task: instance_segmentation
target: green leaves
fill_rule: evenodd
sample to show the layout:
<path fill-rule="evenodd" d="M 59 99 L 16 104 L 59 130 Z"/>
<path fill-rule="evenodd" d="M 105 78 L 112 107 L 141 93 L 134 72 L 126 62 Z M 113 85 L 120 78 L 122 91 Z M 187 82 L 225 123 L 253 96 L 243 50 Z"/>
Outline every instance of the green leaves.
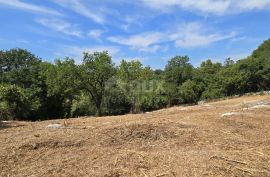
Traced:
<path fill-rule="evenodd" d="M 13 104 L 9 104 L 9 109 L 15 111 L 13 114 L 16 115 L 16 118 L 24 118 L 34 117 L 37 113 L 41 105 L 41 97 L 42 88 L 41 90 L 42 81 L 40 77 L 41 67 L 40 68 L 41 61 L 39 58 L 27 51 L 22 49 L 13 49 L 6 51 L 0 51 L 0 71 L 2 84 L 6 84 L 6 91 L 10 91 L 10 92 L 14 91 L 14 99 L 18 99 L 15 101 L 13 101 Z M 20 96 L 21 100 L 15 96 Z M 11 103 L 10 100 L 7 102 Z"/>
<path fill-rule="evenodd" d="M 170 106 L 176 105 L 182 102 L 182 98 L 179 95 L 178 87 L 182 85 L 185 81 L 192 78 L 193 71 L 193 67 L 190 63 L 190 61 L 189 57 L 185 56 L 177 56 L 168 61 L 168 63 L 165 68 L 164 74 L 164 78 L 166 83 L 165 87 L 167 99 Z"/>
<path fill-rule="evenodd" d="M 109 57 L 108 52 L 94 52 L 93 54 L 85 53 L 84 54 L 83 64 L 80 66 L 82 84 L 81 87 L 84 91 L 90 95 L 95 105 L 97 110 L 96 115 L 101 115 L 101 106 L 104 95 L 106 84 L 109 79 L 115 74 L 115 69 L 110 56 Z"/>
<path fill-rule="evenodd" d="M 8 117 L 4 117 L 4 119 L 19 118 L 27 118 L 28 115 L 29 117 L 29 112 L 31 109 L 31 105 L 28 98 L 27 97 L 24 89 L 21 88 L 14 85 L 8 85 L 4 84 L 6 85 L 0 85 L 0 112 L 1 110 L 2 114 L 9 115 Z"/>
<path fill-rule="evenodd" d="M 187 56 L 176 56 L 169 60 L 164 70 L 157 70 L 153 71 L 150 67 L 145 67 L 139 60 L 127 61 L 123 60 L 117 68 L 107 52 L 84 53 L 82 64 L 77 64 L 72 58 L 58 59 L 54 63 L 42 62 L 39 58 L 27 51 L 22 49 L 14 49 L 6 51 L 0 51 L 0 119 L 12 118 L 34 120 L 50 118 L 58 118 L 91 115 L 113 115 L 124 114 L 128 112 L 137 113 L 149 111 L 175 105 L 196 103 L 200 100 L 207 100 L 251 92 L 270 90 L 270 40 L 267 40 L 253 52 L 251 56 L 245 59 L 235 62 L 229 58 L 222 64 L 209 59 L 203 62 L 199 67 L 195 68 L 191 65 L 190 60 Z"/>
<path fill-rule="evenodd" d="M 160 106 L 154 105 L 152 104 L 150 107 L 150 103 L 147 101 L 150 100 L 154 101 L 154 97 L 157 96 L 158 92 L 161 91 L 162 84 L 163 83 L 155 79 L 155 75 L 154 71 L 152 71 L 150 67 L 143 67 L 142 63 L 137 60 L 129 61 L 122 60 L 117 72 L 118 84 L 118 85 L 123 91 L 131 106 L 130 111 L 130 112 L 135 113 L 139 113 L 139 112 L 151 109 L 151 110 L 155 109 Z"/>
<path fill-rule="evenodd" d="M 51 96 L 59 94 L 67 98 L 72 96 L 72 95 L 76 94 L 76 89 L 77 91 L 80 81 L 80 77 L 78 67 L 73 59 L 67 58 L 62 61 L 60 60 L 56 60 L 56 64 L 54 65 L 49 65 L 47 66 L 46 77 L 46 82 L 48 86 L 48 96 Z"/>
<path fill-rule="evenodd" d="M 202 88 L 200 84 L 195 82 L 191 80 L 188 80 L 182 84 L 179 88 L 180 97 L 183 99 L 184 103 L 197 103 L 199 101 L 202 90 Z"/>
<path fill-rule="evenodd" d="M 176 84 L 178 86 L 180 85 L 187 80 L 192 78 L 192 73 L 193 67 L 190 63 L 190 59 L 186 56 L 176 56 L 169 61 L 165 68 L 165 72 L 164 70 L 165 76 L 165 80 L 168 82 Z"/>

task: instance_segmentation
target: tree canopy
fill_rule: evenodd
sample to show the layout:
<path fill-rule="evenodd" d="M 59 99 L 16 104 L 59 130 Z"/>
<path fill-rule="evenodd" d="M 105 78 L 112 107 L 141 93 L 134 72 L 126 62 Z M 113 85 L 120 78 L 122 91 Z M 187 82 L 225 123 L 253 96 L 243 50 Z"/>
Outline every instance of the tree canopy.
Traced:
<path fill-rule="evenodd" d="M 220 98 L 235 95 L 241 95 L 250 92 L 256 92 L 270 90 L 270 39 L 261 44 L 249 57 L 237 61 L 227 58 L 223 63 L 214 61 L 210 59 L 203 61 L 199 67 L 193 67 L 188 56 L 176 56 L 170 59 L 164 69 L 153 70 L 149 66 L 145 66 L 138 60 L 122 60 L 118 67 L 114 64 L 110 55 L 105 50 L 104 52 L 84 53 L 82 63 L 78 64 L 71 58 L 58 59 L 53 63 L 44 61 L 27 50 L 21 49 L 13 49 L 5 51 L 0 51 L 0 119 L 38 120 L 58 118 L 63 118 L 94 115 L 114 115 L 130 113 L 137 113 L 150 111 L 170 106 L 182 104 L 195 104 L 201 100 L 207 100 Z"/>

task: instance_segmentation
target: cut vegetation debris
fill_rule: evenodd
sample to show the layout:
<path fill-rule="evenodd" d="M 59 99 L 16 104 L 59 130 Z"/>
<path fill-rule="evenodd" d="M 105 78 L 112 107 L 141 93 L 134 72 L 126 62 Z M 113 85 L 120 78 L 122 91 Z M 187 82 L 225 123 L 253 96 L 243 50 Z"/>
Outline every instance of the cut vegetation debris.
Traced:
<path fill-rule="evenodd" d="M 61 128 L 63 126 L 60 124 L 51 124 L 46 127 L 48 128 L 55 128 L 53 129 Z"/>
<path fill-rule="evenodd" d="M 270 107 L 260 105 L 267 105 L 266 101 L 270 101 L 269 96 L 245 96 L 245 97 L 209 103 L 207 109 L 201 106 L 175 107 L 143 114 L 94 118 L 84 118 L 34 122 L 9 122 L 9 126 L 0 128 L 0 176 L 42 176 L 46 177 L 55 176 L 95 176 L 112 177 L 127 176 L 148 177 L 201 176 L 221 177 L 225 176 L 270 177 Z M 260 109 L 250 109 L 245 112 L 249 114 L 242 114 L 244 100 L 248 107 L 260 106 Z M 228 116 L 221 120 L 220 115 Z"/>
<path fill-rule="evenodd" d="M 230 116 L 234 115 L 238 115 L 240 113 L 234 112 L 228 112 L 230 113 L 226 113 L 222 114 L 222 117 Z"/>
<path fill-rule="evenodd" d="M 251 107 L 251 109 L 255 109 L 264 108 L 270 108 L 270 105 L 259 105 Z"/>

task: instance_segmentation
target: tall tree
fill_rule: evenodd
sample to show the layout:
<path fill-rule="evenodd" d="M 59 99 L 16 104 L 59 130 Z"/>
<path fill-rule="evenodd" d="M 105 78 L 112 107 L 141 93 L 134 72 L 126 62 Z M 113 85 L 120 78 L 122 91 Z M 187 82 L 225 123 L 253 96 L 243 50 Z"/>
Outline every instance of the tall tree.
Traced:
<path fill-rule="evenodd" d="M 75 96 L 79 94 L 80 76 L 79 69 L 78 71 L 78 66 L 76 65 L 74 60 L 69 58 L 65 58 L 62 62 L 61 60 L 56 60 L 54 65 L 47 63 L 48 64 L 43 63 L 43 75 L 44 73 L 46 79 L 47 93 L 47 101 L 53 101 L 54 103 L 55 104 L 50 104 L 46 106 L 50 109 L 50 116 L 55 117 L 70 117 L 71 115 L 71 107 Z"/>
<path fill-rule="evenodd" d="M 260 89 L 269 90 L 270 90 L 270 39 L 269 39 L 265 41 L 253 52 L 251 57 L 257 62 L 257 65 L 259 65 L 259 69 L 257 70 L 256 74 L 261 76 L 261 85 Z"/>
<path fill-rule="evenodd" d="M 131 109 L 130 112 L 132 113 L 136 113 L 140 112 L 140 96 L 142 95 L 146 88 L 143 87 L 147 85 L 147 81 L 151 80 L 154 76 L 154 72 L 148 67 L 143 67 L 142 63 L 140 61 L 136 60 L 129 61 L 122 60 L 117 73 L 118 78 L 120 79 L 119 84 L 120 86 L 123 90 L 129 100 L 131 105 Z"/>
<path fill-rule="evenodd" d="M 20 49 L 10 49 L 12 50 L 4 51 L 0 51 L 0 72 L 4 78 L 3 77 L 3 82 L 17 85 L 24 88 L 37 87 L 38 87 L 39 81 L 38 75 L 39 77 L 41 59 L 37 57 L 31 53 L 26 50 Z"/>
<path fill-rule="evenodd" d="M 221 83 L 222 81 L 219 76 L 218 74 L 223 68 L 222 64 L 218 62 L 216 63 L 212 62 L 211 58 L 207 60 L 202 62 L 199 68 L 196 69 L 193 74 L 194 74 L 194 78 L 193 79 L 198 83 L 202 84 L 204 87 L 202 95 L 203 100 L 204 99 L 213 99 L 218 98 L 224 96 L 224 90 Z"/>
<path fill-rule="evenodd" d="M 187 80 L 192 78 L 192 71 L 193 67 L 190 63 L 190 61 L 189 57 L 185 56 L 176 56 L 169 61 L 165 68 L 165 78 L 166 82 L 174 83 L 174 84 L 178 86 L 180 85 Z"/>
<path fill-rule="evenodd" d="M 101 106 L 103 98 L 105 93 L 105 89 L 107 81 L 114 76 L 115 72 L 115 68 L 111 58 L 108 53 L 109 52 L 103 51 L 105 52 L 84 53 L 83 63 L 82 64 L 80 70 L 81 68 L 81 79 L 82 83 L 81 88 L 91 96 L 91 98 L 95 104 L 97 110 L 96 115 L 99 116 L 101 115 Z"/>
<path fill-rule="evenodd" d="M 6 51 L 0 51 L 0 65 L 1 83 L 15 85 L 25 90 L 25 96 L 30 100 L 31 108 L 29 115 L 28 113 L 29 118 L 34 119 L 37 115 L 42 103 L 41 102 L 41 98 L 42 92 L 41 88 L 42 80 L 40 77 L 41 67 L 40 68 L 41 59 L 26 50 L 22 49 L 13 49 Z"/>
<path fill-rule="evenodd" d="M 179 97 L 178 90 L 177 88 L 183 84 L 186 80 L 191 79 L 192 79 L 192 75 L 193 67 L 190 63 L 190 61 L 189 57 L 185 56 L 176 56 L 171 59 L 166 66 L 164 72 L 164 78 L 166 83 L 165 87 L 170 106 L 175 105 L 180 103 Z"/>

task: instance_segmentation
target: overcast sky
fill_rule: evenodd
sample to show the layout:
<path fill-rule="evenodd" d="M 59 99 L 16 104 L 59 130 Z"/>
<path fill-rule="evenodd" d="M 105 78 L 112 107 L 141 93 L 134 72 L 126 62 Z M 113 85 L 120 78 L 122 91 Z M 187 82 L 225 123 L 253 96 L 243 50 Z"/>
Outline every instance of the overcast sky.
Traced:
<path fill-rule="evenodd" d="M 113 57 L 114 62 L 118 64 L 121 59 L 139 59 L 144 64 L 156 68 L 163 68 L 169 59 L 176 55 L 188 55 L 193 65 L 197 66 L 204 60 L 209 58 L 221 62 L 226 58 L 240 59 L 247 56 L 262 42 L 270 37 L 270 0 L 154 0 L 39 0 L 0 0 L 0 18 L 1 22 L 0 35 L 0 49 L 4 50 L 17 47 L 27 49 L 45 60 L 50 61 L 67 56 L 75 58 L 78 64 L 81 60 L 83 50 L 88 52 L 107 50 Z"/>

